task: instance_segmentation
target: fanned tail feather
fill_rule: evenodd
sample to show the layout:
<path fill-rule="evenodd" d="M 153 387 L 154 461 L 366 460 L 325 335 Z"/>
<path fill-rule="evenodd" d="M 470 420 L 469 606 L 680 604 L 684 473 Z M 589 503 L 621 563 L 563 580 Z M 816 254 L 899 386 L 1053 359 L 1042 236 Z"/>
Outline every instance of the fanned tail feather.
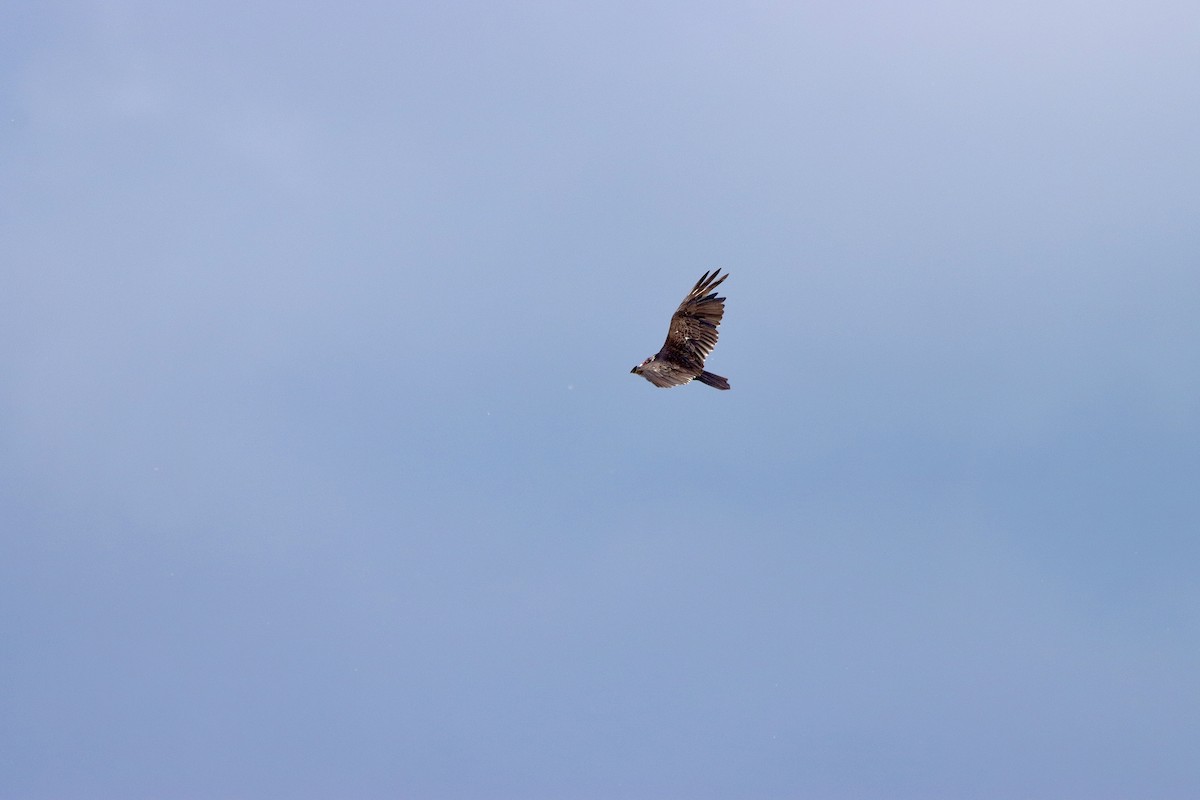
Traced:
<path fill-rule="evenodd" d="M 723 377 L 707 371 L 703 371 L 696 377 L 700 382 L 720 390 L 729 390 L 730 386 L 727 379 Z"/>

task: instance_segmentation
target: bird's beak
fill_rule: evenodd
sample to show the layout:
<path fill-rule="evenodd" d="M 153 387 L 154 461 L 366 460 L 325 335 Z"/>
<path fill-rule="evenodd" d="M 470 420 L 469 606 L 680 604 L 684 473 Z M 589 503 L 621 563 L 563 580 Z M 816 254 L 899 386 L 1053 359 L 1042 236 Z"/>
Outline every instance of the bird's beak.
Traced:
<path fill-rule="evenodd" d="M 630 370 L 631 374 L 636 374 L 638 369 L 636 366 Z"/>

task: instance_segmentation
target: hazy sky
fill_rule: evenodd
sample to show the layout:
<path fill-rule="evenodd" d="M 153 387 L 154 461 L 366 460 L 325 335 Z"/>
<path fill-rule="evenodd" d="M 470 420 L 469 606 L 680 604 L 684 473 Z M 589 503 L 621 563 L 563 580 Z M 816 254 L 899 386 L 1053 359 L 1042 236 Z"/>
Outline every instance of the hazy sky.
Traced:
<path fill-rule="evenodd" d="M 1194 2 L 840 3 L 149 3 L 5 3 L 0 33 L 0 798 L 634 798 L 1195 798 L 1200 789 L 1200 13 Z M 726 324 L 709 365 L 734 387 L 657 389 L 628 370 L 660 347 L 671 311 L 702 272 L 728 268 Z"/>

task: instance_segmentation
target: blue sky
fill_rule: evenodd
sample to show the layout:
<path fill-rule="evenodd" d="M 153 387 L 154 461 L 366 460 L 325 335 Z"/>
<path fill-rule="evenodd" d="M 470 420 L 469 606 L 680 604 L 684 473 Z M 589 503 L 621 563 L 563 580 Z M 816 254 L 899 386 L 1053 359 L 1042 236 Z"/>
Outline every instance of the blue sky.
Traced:
<path fill-rule="evenodd" d="M 0 18 L 0 486 L 0 797 L 826 798 L 1194 797 L 1200 782 L 1200 543 L 1200 15 L 1191 3 L 1051 3 L 1031 4 L 625 3 L 207 4 L 190 9 L 135 2 L 10 4 Z M 660 347 L 671 311 L 702 272 L 728 269 L 723 336 L 708 364 L 734 387 L 656 390 L 628 370 Z"/>

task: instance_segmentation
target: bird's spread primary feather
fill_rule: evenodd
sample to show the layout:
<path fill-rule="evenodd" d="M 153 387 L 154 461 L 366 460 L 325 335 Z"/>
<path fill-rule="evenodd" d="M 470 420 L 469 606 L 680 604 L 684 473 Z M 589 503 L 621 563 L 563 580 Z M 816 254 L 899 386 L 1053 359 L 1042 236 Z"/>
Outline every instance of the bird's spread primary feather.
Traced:
<path fill-rule="evenodd" d="M 685 384 L 695 379 L 719 389 L 729 389 L 727 379 L 704 371 L 704 362 L 718 341 L 718 327 L 723 317 L 725 297 L 718 297 L 715 290 L 729 275 L 720 275 L 720 269 L 704 274 L 684 299 L 672 317 L 667 338 L 659 352 L 631 370 L 634 374 L 640 374 L 656 386 L 666 388 Z"/>

